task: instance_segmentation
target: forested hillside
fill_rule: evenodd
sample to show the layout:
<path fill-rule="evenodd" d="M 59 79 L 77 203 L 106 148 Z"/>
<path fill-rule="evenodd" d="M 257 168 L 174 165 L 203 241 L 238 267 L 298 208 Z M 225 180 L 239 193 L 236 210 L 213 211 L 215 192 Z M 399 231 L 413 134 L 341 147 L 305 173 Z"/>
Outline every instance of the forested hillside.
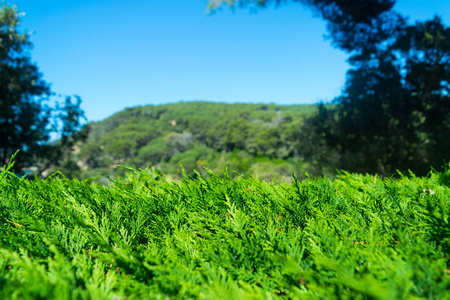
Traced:
<path fill-rule="evenodd" d="M 302 149 L 305 137 L 302 136 L 302 127 L 305 118 L 317 112 L 317 105 L 296 105 L 286 106 L 270 104 L 231 104 L 200 102 L 183 102 L 174 104 L 128 108 L 101 122 L 87 124 L 84 130 L 88 135 L 86 141 L 77 145 L 69 159 L 57 169 L 66 174 L 83 178 L 101 173 L 112 175 L 124 172 L 118 165 L 122 164 L 138 168 L 153 167 L 174 178 L 179 178 L 182 171 L 180 164 L 185 168 L 187 173 L 192 174 L 193 170 L 204 172 L 204 166 L 220 173 L 227 168 L 232 172 L 257 174 L 261 179 L 268 180 L 280 179 L 302 169 L 312 169 L 312 165 L 306 162 Z"/>

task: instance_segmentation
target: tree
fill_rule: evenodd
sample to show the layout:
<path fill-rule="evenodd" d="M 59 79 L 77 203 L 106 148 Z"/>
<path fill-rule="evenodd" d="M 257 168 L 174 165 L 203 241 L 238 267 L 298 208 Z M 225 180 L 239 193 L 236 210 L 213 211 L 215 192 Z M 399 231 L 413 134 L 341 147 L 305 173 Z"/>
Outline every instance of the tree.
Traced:
<path fill-rule="evenodd" d="M 417 127 L 417 134 L 422 137 L 422 145 L 426 154 L 426 161 L 435 167 L 440 167 L 444 159 L 449 160 L 448 151 L 450 144 L 450 28 L 445 26 L 439 16 L 425 22 L 419 22 L 406 28 L 398 38 L 391 50 L 396 56 L 402 78 L 402 85 L 411 107 L 410 114 L 410 125 Z"/>
<path fill-rule="evenodd" d="M 404 171 L 411 169 L 420 174 L 428 172 L 430 164 L 437 168 L 448 157 L 447 153 L 450 146 L 450 29 L 445 27 L 437 16 L 432 20 L 409 25 L 404 17 L 393 11 L 394 0 L 291 0 L 310 7 L 327 22 L 327 28 L 334 46 L 351 54 L 349 61 L 352 67 L 347 73 L 347 81 L 342 95 L 335 100 L 336 108 L 328 110 L 322 106 L 318 114 L 305 123 L 304 140 L 315 141 L 306 152 L 310 160 L 323 161 L 324 153 L 328 151 L 327 157 L 335 157 L 336 167 L 359 172 L 376 172 L 386 175 L 392 174 L 398 169 Z M 210 2 L 210 9 L 216 9 L 226 2 L 229 6 L 254 7 L 263 7 L 271 3 L 278 5 L 288 1 L 280 0 L 217 0 Z"/>
<path fill-rule="evenodd" d="M 51 143 L 43 143 L 32 149 L 27 153 L 30 158 L 33 165 L 38 167 L 40 176 L 49 172 L 48 171 L 57 167 L 60 168 L 62 164 L 65 171 L 72 171 L 71 169 L 78 169 L 76 162 L 71 160 L 71 155 L 77 142 L 81 142 L 86 140 L 90 131 L 90 126 L 81 126 L 81 120 L 85 118 L 84 112 L 81 108 L 81 98 L 78 96 L 74 96 L 75 100 L 74 102 L 71 96 L 66 96 L 62 105 L 56 101 L 56 107 L 51 110 L 52 122 L 51 131 L 54 133 L 59 133 L 57 140 Z"/>
<path fill-rule="evenodd" d="M 448 156 L 448 150 L 450 146 L 450 97 L 449 93 L 450 79 L 450 29 L 445 27 L 437 16 L 432 20 L 404 27 L 397 33 L 395 38 L 375 44 L 376 54 L 368 55 L 359 54 L 352 56 L 351 61 L 354 67 L 348 71 L 346 84 L 343 94 L 336 99 L 337 107 L 332 113 L 337 114 L 336 131 L 332 134 L 326 130 L 321 130 L 321 134 L 327 134 L 327 143 L 330 148 L 339 149 L 340 157 L 339 167 L 358 172 L 376 172 L 386 175 L 394 174 L 397 169 L 402 171 L 413 170 L 416 174 L 425 175 L 429 170 L 430 163 L 435 168 L 439 167 Z"/>
<path fill-rule="evenodd" d="M 6 164 L 13 153 L 20 149 L 20 154 L 16 162 L 16 169 L 29 165 L 39 165 L 44 168 L 55 163 L 60 159 L 64 148 L 71 147 L 75 141 L 84 135 L 76 133 L 81 129 L 80 122 L 84 115 L 80 107 L 81 99 L 76 96 L 76 102 L 72 102 L 71 97 L 67 97 L 62 106 L 58 104 L 53 109 L 48 103 L 52 94 L 48 83 L 43 80 L 38 68 L 31 60 L 30 52 L 32 45 L 29 33 L 20 32 L 18 28 L 21 16 L 15 6 L 10 7 L 4 4 L 0 4 L 0 136 L 0 165 Z M 51 144 L 47 143 L 52 132 L 59 132 L 61 136 L 60 141 Z"/>
<path fill-rule="evenodd" d="M 50 87 L 43 79 L 36 65 L 31 62 L 29 51 L 32 46 L 29 35 L 18 31 L 20 15 L 15 7 L 9 7 L 2 4 L 0 8 L 0 92 L 0 163 L 5 164 L 13 153 L 18 149 L 26 151 L 49 139 L 49 132 L 48 127 L 50 115 L 50 109 L 42 103 L 50 96 Z"/>

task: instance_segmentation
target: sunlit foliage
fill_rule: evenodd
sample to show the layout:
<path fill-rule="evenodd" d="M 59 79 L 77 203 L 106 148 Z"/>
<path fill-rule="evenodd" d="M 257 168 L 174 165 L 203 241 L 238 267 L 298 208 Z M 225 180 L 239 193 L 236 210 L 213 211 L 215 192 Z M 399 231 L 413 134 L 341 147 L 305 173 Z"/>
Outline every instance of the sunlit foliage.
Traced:
<path fill-rule="evenodd" d="M 45 180 L 28 180 L 19 178 L 3 169 L 0 178 L 0 298 L 5 299 L 308 299 L 447 299 L 450 295 L 449 261 L 450 249 L 449 215 L 450 205 L 449 168 L 443 173 L 432 172 L 426 177 L 402 176 L 397 180 L 343 173 L 334 181 L 324 178 L 309 178 L 301 182 L 294 179 L 293 183 L 268 183 L 249 177 L 231 178 L 226 174 L 220 177 L 208 171 L 207 177 L 185 178 L 179 183 L 167 182 L 161 174 L 144 170 L 129 173 L 123 178 L 118 178 L 108 187 L 94 183 L 93 179 L 72 181 L 56 174 Z"/>
<path fill-rule="evenodd" d="M 227 167 L 232 171 L 243 173 L 253 170 L 260 169 L 259 176 L 266 180 L 280 179 L 284 176 L 290 176 L 295 168 L 306 168 L 307 164 L 302 154 L 307 146 L 301 134 L 302 125 L 305 118 L 314 114 L 317 109 L 317 105 L 294 105 L 288 106 L 269 104 L 233 104 L 198 102 L 183 102 L 175 104 L 137 107 L 127 109 L 101 122 L 88 124 L 84 130 L 90 133 L 85 143 L 78 144 L 73 154 L 69 159 L 74 162 L 70 166 L 75 168 L 57 168 L 65 174 L 85 178 L 101 172 L 112 175 L 121 173 L 121 169 L 117 168 L 120 163 L 140 168 L 151 166 L 162 169 L 163 172 L 175 178 L 181 178 L 180 163 L 184 166 L 188 174 L 192 174 L 194 169 L 205 174 L 203 170 L 205 166 L 219 173 Z M 265 163 L 265 168 L 259 168 L 260 163 Z M 315 173 L 311 167 L 308 171 Z"/>

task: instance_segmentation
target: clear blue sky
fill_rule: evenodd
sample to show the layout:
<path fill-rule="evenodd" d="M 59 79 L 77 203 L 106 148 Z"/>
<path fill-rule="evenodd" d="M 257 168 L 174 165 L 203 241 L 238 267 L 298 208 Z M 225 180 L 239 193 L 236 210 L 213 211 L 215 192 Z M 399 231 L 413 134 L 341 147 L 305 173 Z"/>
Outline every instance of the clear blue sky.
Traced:
<path fill-rule="evenodd" d="M 252 14 L 245 10 L 232 11 L 225 9 L 210 15 L 206 14 L 206 0 L 13 0 L 9 4 L 16 4 L 19 10 L 26 13 L 21 24 L 23 29 L 35 32 L 32 37 L 34 44 L 32 57 L 54 92 L 68 95 L 77 94 L 83 99 L 83 108 L 89 121 L 101 120 L 127 107 L 150 104 L 174 103 L 183 100 L 205 100 L 219 102 L 229 102 L 293 104 L 327 102 L 339 95 L 344 83 L 348 57 L 344 52 L 332 48 L 329 41 L 324 40 L 325 24 L 322 20 L 312 17 L 310 11 L 297 3 L 292 3 L 277 9 L 271 8 Z M 396 9 L 402 13 L 411 16 L 411 20 L 430 18 L 437 13 L 448 24 L 450 13 L 450 0 L 397 0 Z"/>

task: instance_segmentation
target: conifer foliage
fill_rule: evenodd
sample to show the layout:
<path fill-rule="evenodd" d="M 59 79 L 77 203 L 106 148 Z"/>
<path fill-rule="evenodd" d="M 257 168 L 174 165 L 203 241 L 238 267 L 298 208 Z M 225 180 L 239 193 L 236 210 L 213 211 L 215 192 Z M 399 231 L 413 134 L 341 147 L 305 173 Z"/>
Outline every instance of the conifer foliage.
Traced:
<path fill-rule="evenodd" d="M 4 168 L 0 176 L 0 299 L 317 299 L 410 299 L 419 297 L 439 299 L 449 298 L 450 282 L 449 274 L 450 238 L 448 218 L 450 207 L 449 169 L 442 173 L 432 172 L 424 178 L 401 175 L 398 180 L 342 173 L 333 182 L 326 178 L 311 178 L 291 183 L 268 183 L 244 175 L 234 180 L 226 174 L 219 176 L 209 172 L 207 177 L 186 178 L 180 183 L 168 182 L 163 176 L 144 170 L 134 171 L 114 181 L 109 187 L 96 184 L 94 180 L 69 180 L 58 173 L 44 180 L 20 179 Z"/>

